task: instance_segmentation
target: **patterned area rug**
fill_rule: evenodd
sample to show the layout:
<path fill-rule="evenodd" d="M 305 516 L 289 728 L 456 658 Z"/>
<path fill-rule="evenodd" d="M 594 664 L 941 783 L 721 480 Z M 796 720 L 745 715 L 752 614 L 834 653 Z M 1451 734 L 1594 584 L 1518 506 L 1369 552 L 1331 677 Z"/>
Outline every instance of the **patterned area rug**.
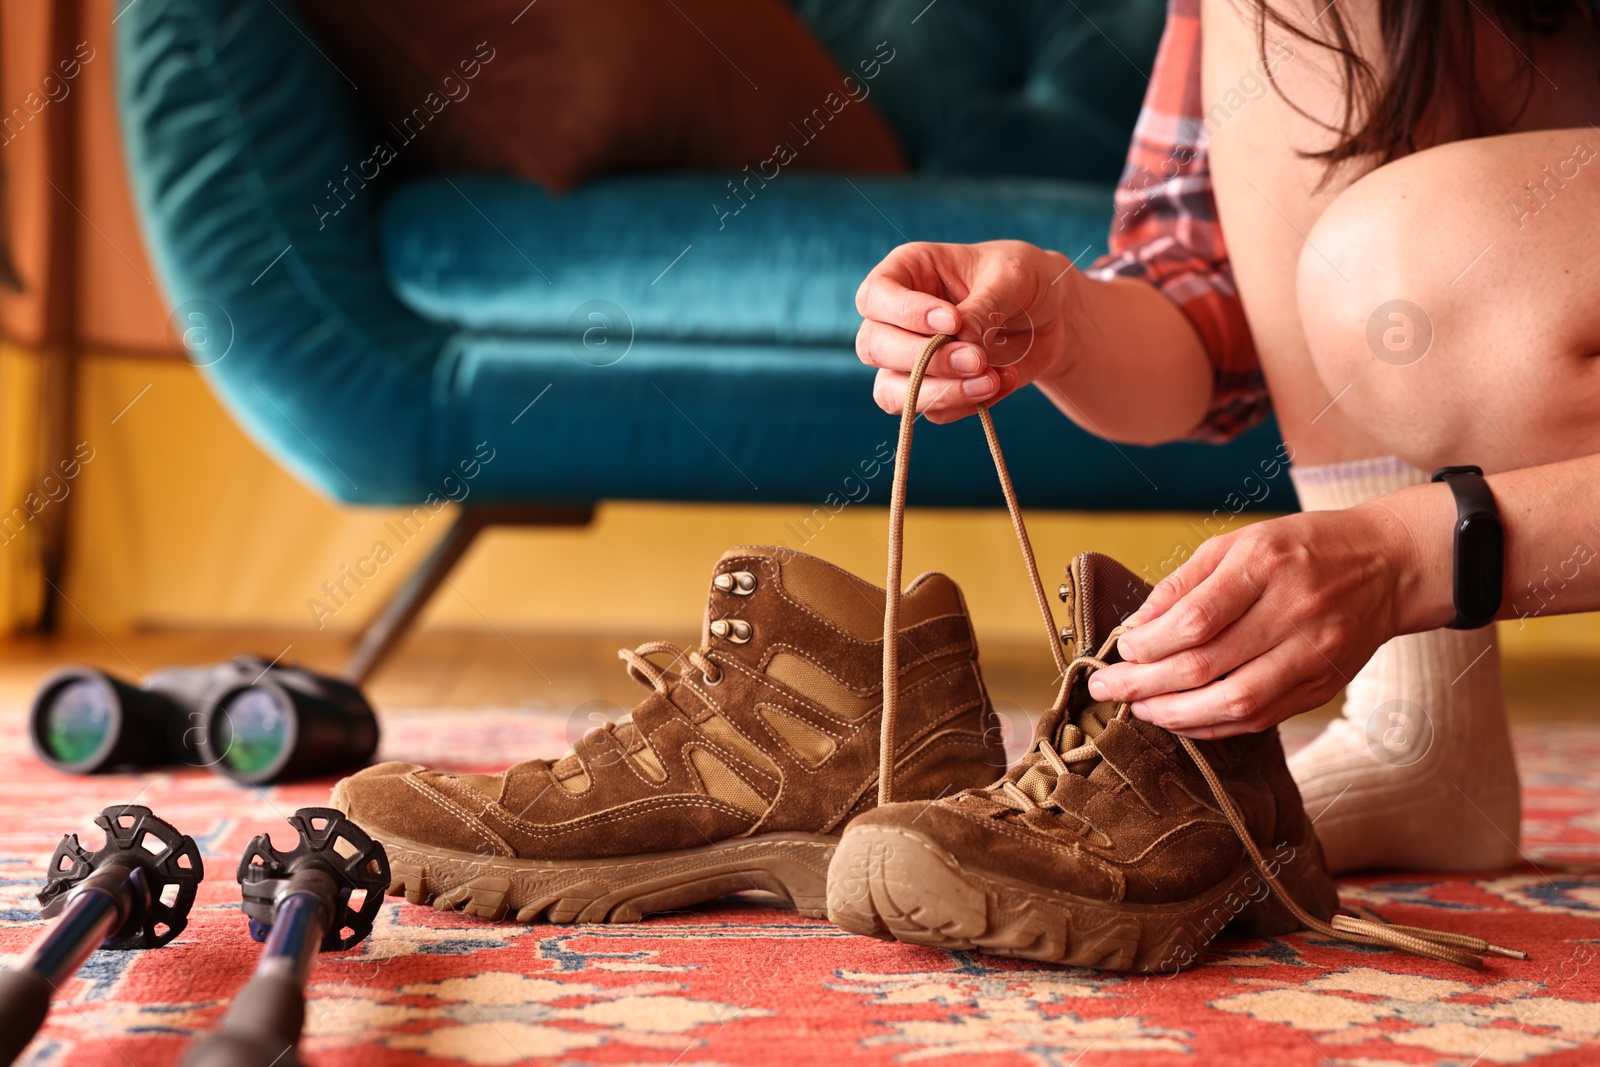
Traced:
<path fill-rule="evenodd" d="M 1519 730 L 1516 739 L 1526 787 L 1525 866 L 1482 877 L 1411 875 L 1355 879 L 1341 886 L 1347 904 L 1393 921 L 1470 931 L 1531 952 L 1528 962 L 1496 961 L 1480 973 L 1297 934 L 1276 940 L 1222 940 L 1201 967 L 1176 977 L 1130 977 L 891 944 L 848 935 L 755 899 L 736 898 L 629 926 L 496 925 L 389 900 L 370 939 L 353 951 L 322 956 L 314 972 L 305 1055 L 314 1065 L 603 1064 L 899 1063 L 1041 1065 L 1296 1064 L 1593 1064 L 1600 1059 L 1600 730 L 1562 726 Z M 259 954 L 246 934 L 231 871 L 250 836 L 267 829 L 284 845 L 293 839 L 284 817 L 298 806 L 325 802 L 327 783 L 259 791 L 240 790 L 207 773 L 70 779 L 47 769 L 30 756 L 13 708 L 0 716 L 0 963 L 20 952 L 41 930 L 33 898 L 54 845 L 69 830 L 99 842 L 91 817 L 104 805 L 138 800 L 198 839 L 210 872 L 186 933 L 167 948 L 143 953 L 98 952 L 65 991 L 22 1063 L 118 1067 L 175 1064 L 193 1035 L 212 1027 Z M 476 769 L 497 769 L 512 754 L 557 753 L 565 747 L 565 719 L 532 712 L 443 712 L 388 715 L 384 755 Z"/>

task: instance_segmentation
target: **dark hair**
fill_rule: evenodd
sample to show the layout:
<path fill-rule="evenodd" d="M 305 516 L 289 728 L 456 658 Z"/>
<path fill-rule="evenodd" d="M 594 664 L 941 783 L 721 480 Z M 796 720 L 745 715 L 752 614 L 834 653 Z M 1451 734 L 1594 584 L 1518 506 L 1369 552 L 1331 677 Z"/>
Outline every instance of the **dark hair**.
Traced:
<path fill-rule="evenodd" d="M 1419 149 L 1418 130 L 1431 118 L 1445 124 L 1448 140 L 1503 133 L 1526 107 L 1533 88 L 1532 42 L 1536 34 L 1556 33 L 1564 24 L 1573 0 L 1379 0 L 1379 25 L 1384 75 L 1380 77 L 1374 63 L 1357 52 L 1337 2 L 1309 0 L 1308 9 L 1322 11 L 1312 20 L 1328 27 L 1322 35 L 1301 28 L 1274 8 L 1274 0 L 1252 0 L 1258 52 L 1265 63 L 1268 24 L 1312 45 L 1328 49 L 1338 57 L 1343 83 L 1343 115 L 1337 124 L 1312 115 L 1284 96 L 1294 110 L 1338 136 L 1333 147 L 1301 155 L 1326 162 L 1330 173 L 1338 164 L 1359 157 L 1373 155 L 1382 165 Z M 1478 84 L 1474 67 L 1476 10 L 1493 21 L 1521 53 L 1526 84 L 1520 104 L 1508 113 L 1504 105 L 1486 98 Z"/>

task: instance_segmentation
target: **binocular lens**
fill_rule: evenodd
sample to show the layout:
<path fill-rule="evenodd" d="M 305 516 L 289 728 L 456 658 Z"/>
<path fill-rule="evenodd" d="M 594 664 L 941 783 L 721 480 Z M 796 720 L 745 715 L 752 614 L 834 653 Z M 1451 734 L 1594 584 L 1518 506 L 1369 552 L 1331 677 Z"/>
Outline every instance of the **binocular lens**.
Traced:
<path fill-rule="evenodd" d="M 113 727 L 113 710 L 110 705 L 110 694 L 105 687 L 88 680 L 79 679 L 68 683 L 56 691 L 53 700 L 44 711 L 39 737 L 50 754 L 63 764 L 78 764 L 88 759 L 103 748 Z"/>
<path fill-rule="evenodd" d="M 279 760 L 289 739 L 290 727 L 287 715 L 273 694 L 261 689 L 244 689 L 226 703 L 213 721 L 217 736 L 214 743 L 221 753 L 221 762 L 231 772 L 248 776 L 259 774 L 271 767 Z"/>

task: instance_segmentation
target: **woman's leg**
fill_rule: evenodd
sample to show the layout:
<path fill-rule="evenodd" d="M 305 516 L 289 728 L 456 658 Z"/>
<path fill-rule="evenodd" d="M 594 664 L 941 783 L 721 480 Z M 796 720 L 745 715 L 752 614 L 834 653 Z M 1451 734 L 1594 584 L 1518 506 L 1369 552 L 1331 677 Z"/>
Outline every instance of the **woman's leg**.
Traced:
<path fill-rule="evenodd" d="M 1530 132 L 1457 142 L 1426 150 L 1374 171 L 1349 187 L 1326 210 L 1308 236 L 1297 274 L 1299 308 L 1314 371 L 1346 422 L 1419 469 L 1466 462 L 1502 471 L 1600 452 L 1600 258 L 1594 251 L 1600 232 L 1600 132 L 1587 128 Z"/>
<path fill-rule="evenodd" d="M 1280 412 L 1289 445 L 1323 465 L 1295 471 L 1306 507 L 1343 507 L 1420 480 L 1435 466 L 1467 462 L 1498 471 L 1600 451 L 1599 386 L 1590 356 L 1600 335 L 1600 278 L 1584 246 L 1600 224 L 1600 136 L 1587 129 L 1518 134 L 1439 146 L 1378 169 L 1340 193 L 1307 235 L 1296 278 L 1306 349 L 1276 352 L 1268 368 L 1276 388 L 1324 398 L 1316 412 L 1292 403 Z M 1343 717 L 1295 759 L 1295 772 L 1335 866 L 1486 867 L 1514 861 L 1519 819 L 1518 785 L 1505 722 L 1494 631 L 1441 631 L 1389 641 L 1348 686 Z M 1388 454 L 1399 459 L 1332 462 Z"/>

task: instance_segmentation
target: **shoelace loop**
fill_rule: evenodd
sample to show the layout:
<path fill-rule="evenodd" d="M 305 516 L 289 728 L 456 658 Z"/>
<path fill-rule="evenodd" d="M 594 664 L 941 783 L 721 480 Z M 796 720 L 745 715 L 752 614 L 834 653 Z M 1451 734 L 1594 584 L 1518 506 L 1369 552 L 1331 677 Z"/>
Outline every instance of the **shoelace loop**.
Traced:
<path fill-rule="evenodd" d="M 721 684 L 723 670 L 698 650 L 685 651 L 673 643 L 663 640 L 644 643 L 632 649 L 619 649 L 617 655 L 624 663 L 628 676 L 663 696 L 668 695 L 673 680 L 678 677 L 672 669 L 678 662 L 686 660 L 701 672 L 702 680 L 709 685 Z M 589 749 L 598 744 L 596 735 L 605 734 L 626 752 L 633 740 L 631 712 L 615 720 L 602 723 L 584 732 L 581 740 Z M 653 662 L 648 657 L 661 654 L 670 654 L 673 661 L 664 667 Z M 576 744 L 564 754 L 563 759 L 576 754 L 577 749 Z M 618 730 L 628 729 L 627 736 L 617 737 Z"/>
<path fill-rule="evenodd" d="M 1403 950 L 1418 955 L 1478 969 L 1487 953 L 1526 960 L 1527 954 L 1490 943 L 1474 936 L 1380 922 L 1339 914 L 1327 923 L 1304 910 L 1284 888 L 1256 844 L 1234 801 L 1194 741 L 1180 735 L 1174 735 L 1199 769 L 1219 807 L 1248 854 L 1255 870 L 1275 896 L 1306 929 L 1346 941 Z M 883 655 L 883 703 L 880 739 L 879 804 L 892 803 L 899 673 L 899 607 L 902 591 L 904 512 L 910 451 L 920 388 L 933 354 L 951 337 L 939 333 L 928 340 L 911 373 L 900 424 L 891 497 Z M 987 405 L 978 404 L 977 410 L 1062 681 L 1052 712 L 1062 710 L 1078 675 L 1107 665 L 1099 656 L 1080 655 L 1067 663 L 1009 473 Z M 1095 756 L 1092 739 L 1085 738 L 1063 754 L 1045 739 L 1037 741 L 1029 753 L 1060 775 L 1082 756 Z M 992 795 L 1023 804 L 1034 804 L 1034 799 L 1007 776 Z M 1107 649 L 1122 634 L 1120 626 L 1107 637 Z"/>
<path fill-rule="evenodd" d="M 629 676 L 664 696 L 668 693 L 672 682 L 677 676 L 672 669 L 678 662 L 686 660 L 699 671 L 706 683 L 714 685 L 721 681 L 722 670 L 699 650 L 686 651 L 671 642 L 662 640 L 643 643 L 633 649 L 618 649 L 618 658 L 624 661 Z M 672 662 L 664 668 L 647 658 L 659 654 L 672 655 Z"/>
<path fill-rule="evenodd" d="M 938 348 L 952 338 L 944 334 L 936 334 L 927 343 L 911 373 L 899 430 L 891 494 L 882 679 L 883 701 L 880 734 L 879 804 L 887 804 L 893 801 L 893 766 L 895 761 L 899 667 L 899 610 L 902 591 L 904 513 L 911 441 L 916 417 L 916 403 L 928 365 Z M 1028 572 L 1038 606 L 1042 614 L 1057 669 L 1065 679 L 1070 668 L 1057 636 L 1057 631 L 1006 462 L 987 405 L 980 404 L 976 407 Z"/>
<path fill-rule="evenodd" d="M 1071 773 L 1072 765 L 1100 759 L 1094 741 L 1077 722 L 1066 718 L 1059 729 L 1066 749 L 1058 750 L 1048 737 L 1040 736 L 1016 766 L 1028 768 L 1018 781 L 1013 781 L 1010 772 L 988 787 L 995 801 L 1022 813 L 1041 808 L 1049 808 L 1080 818 L 1076 813 L 1066 811 L 1055 799 L 1055 786 L 1061 777 Z M 1107 662 L 1098 656 L 1085 653 L 1075 657 L 1069 665 L 1057 703 L 1061 705 L 1079 675 L 1106 666 Z M 1111 648 L 1126 628 L 1118 627 L 1106 638 L 1105 647 Z M 1115 708 L 1119 718 L 1127 712 L 1127 703 L 1118 703 Z"/>

